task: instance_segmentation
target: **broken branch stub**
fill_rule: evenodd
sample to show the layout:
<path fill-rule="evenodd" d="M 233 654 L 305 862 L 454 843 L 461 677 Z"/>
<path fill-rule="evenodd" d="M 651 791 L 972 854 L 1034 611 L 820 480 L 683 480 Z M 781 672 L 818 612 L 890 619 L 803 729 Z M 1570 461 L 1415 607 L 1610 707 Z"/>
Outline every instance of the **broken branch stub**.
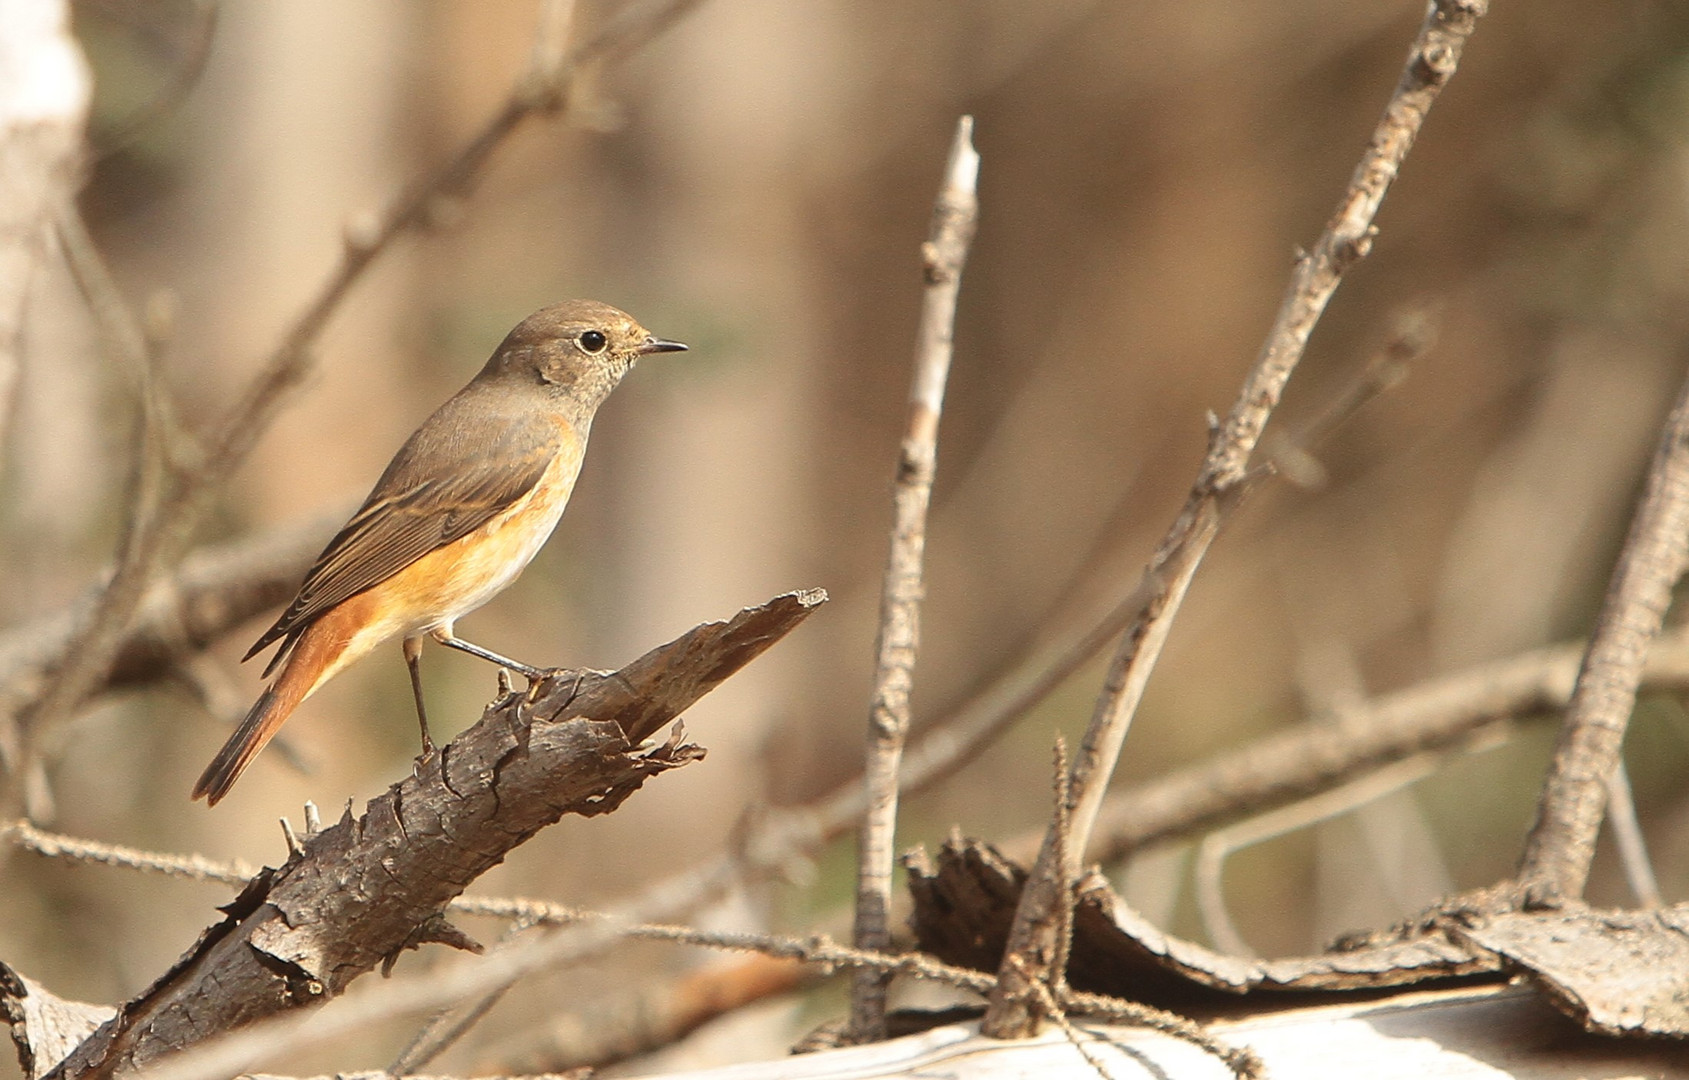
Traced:
<path fill-rule="evenodd" d="M 822 590 L 784 594 L 723 622 L 703 624 L 613 673 L 560 676 L 489 704 L 481 720 L 369 805 L 359 819 L 350 815 L 313 838 L 280 869 L 261 873 L 175 966 L 82 1044 L 52 1073 L 60 1078 L 103 1077 L 130 1071 L 238 1026 L 340 994 L 352 980 L 423 940 L 440 940 L 441 911 L 475 878 L 503 860 L 506 853 L 568 812 L 591 816 L 613 810 L 649 777 L 700 759 L 705 752 L 675 735 L 657 747 L 640 745 L 706 693 L 790 631 L 827 598 Z"/>

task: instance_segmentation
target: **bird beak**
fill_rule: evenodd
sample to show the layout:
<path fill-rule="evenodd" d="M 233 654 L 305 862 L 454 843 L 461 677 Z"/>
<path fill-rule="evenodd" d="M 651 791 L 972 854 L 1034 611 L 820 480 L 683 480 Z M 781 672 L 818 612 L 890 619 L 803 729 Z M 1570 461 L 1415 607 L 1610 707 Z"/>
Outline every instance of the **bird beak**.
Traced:
<path fill-rule="evenodd" d="M 637 347 L 636 351 L 640 356 L 655 353 L 688 351 L 688 345 L 679 342 L 661 339 L 654 336 L 648 336 L 644 342 Z"/>

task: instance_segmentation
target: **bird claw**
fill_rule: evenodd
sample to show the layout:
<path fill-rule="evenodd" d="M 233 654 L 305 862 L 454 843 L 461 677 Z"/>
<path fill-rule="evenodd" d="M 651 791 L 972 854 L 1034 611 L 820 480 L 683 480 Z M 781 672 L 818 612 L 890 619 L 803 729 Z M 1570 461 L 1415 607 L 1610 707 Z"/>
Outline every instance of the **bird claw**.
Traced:
<path fill-rule="evenodd" d="M 531 702 L 537 700 L 541 693 L 546 687 L 568 680 L 572 681 L 566 700 L 572 700 L 579 692 L 586 677 L 597 673 L 590 669 L 580 668 L 554 667 L 539 670 L 537 677 L 530 675 L 526 698 Z"/>

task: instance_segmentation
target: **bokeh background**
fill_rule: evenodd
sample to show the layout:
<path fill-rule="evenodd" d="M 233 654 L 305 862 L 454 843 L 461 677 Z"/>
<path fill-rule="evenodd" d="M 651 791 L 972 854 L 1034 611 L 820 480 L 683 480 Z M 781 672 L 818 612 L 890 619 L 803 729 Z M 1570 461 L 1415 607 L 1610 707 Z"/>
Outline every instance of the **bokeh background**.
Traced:
<path fill-rule="evenodd" d="M 973 113 L 983 162 L 981 223 L 964 281 L 929 539 L 916 727 L 983 685 L 1079 597 L 1128 587 L 1182 500 L 1203 451 L 1207 410 L 1225 411 L 1270 322 L 1298 244 L 1311 243 L 1349 177 L 1424 10 L 1416 0 L 821 2 L 707 0 L 650 46 L 603 69 L 568 121 L 531 123 L 510 140 L 475 193 L 385 255 L 332 321 L 316 373 L 218 502 L 205 542 L 349 510 L 415 424 L 473 373 L 511 324 L 546 302 L 577 295 L 609 300 L 694 351 L 642 363 L 600 415 L 582 481 L 558 534 L 518 585 L 458 628 L 474 641 L 537 662 L 612 668 L 692 626 L 796 587 L 826 586 L 833 603 L 688 716 L 709 760 L 653 783 L 610 818 L 563 821 L 478 887 L 598 907 L 722 850 L 749 808 L 811 799 L 859 768 L 892 477 L 919 301 L 919 249 L 955 117 Z M 1323 485 L 1265 484 L 1229 522 L 1198 578 L 1126 749 L 1124 783 L 1304 720 L 1313 703 L 1378 692 L 1587 631 L 1655 434 L 1685 365 L 1689 278 L 1689 9 L 1655 0 L 1500 2 L 1482 23 L 1379 218 L 1380 240 L 1338 293 L 1279 414 L 1291 430 L 1343 392 L 1404 311 L 1433 312 L 1441 334 L 1406 380 L 1319 446 Z M 90 167 L 81 206 L 131 301 L 175 297 L 170 383 L 188 418 L 219 416 L 333 264 L 343 228 L 441 159 L 495 107 L 527 64 L 537 17 L 531 0 L 239 0 L 221 5 L 201 77 L 177 107 Z M 285 855 L 276 817 L 368 799 L 403 774 L 416 747 L 408 684 L 396 643 L 340 677 L 287 726 L 309 773 L 267 753 L 214 812 L 185 798 L 227 722 L 170 687 L 110 699 L 79 722 L 53 774 L 63 832 L 137 846 L 275 863 Z M 1482 885 L 1512 870 L 1553 736 L 1541 721 L 1367 811 L 1239 854 L 1224 879 L 1238 930 L 1263 955 L 1304 952 L 1348 928 L 1381 925 L 1451 888 Z M 0 490 L 0 616 L 11 623 L 65 605 L 109 564 L 123 512 L 134 407 L 125 377 L 104 357 L 67 273 L 40 282 Z M 134 994 L 191 943 L 229 891 L 15 856 L 0 871 L 0 956 L 67 997 L 112 1002 Z M 949 828 L 1006 841 L 1043 821 L 1052 737 L 1082 729 L 1101 676 L 1093 663 L 944 790 L 906 803 L 899 843 L 936 843 Z M 96 74 L 95 147 L 190 63 L 205 15 L 191 0 L 80 0 L 76 27 Z M 535 1026 L 708 959 L 644 946 L 522 986 L 436 1068 L 500 1067 Z M 1676 700 L 1648 699 L 1632 730 L 1628 760 L 1666 899 L 1689 888 L 1689 718 Z M 711 925 L 838 928 L 852 858 L 846 842 L 798 874 L 698 917 Z M 709 1030 L 666 1064 L 774 1054 L 839 1003 L 835 988 Z M 1197 937 L 1184 846 L 1114 869 L 1155 919 Z M 485 664 L 432 650 L 425 667 L 437 726 L 465 727 L 494 690 Z M 384 1065 L 409 1026 L 300 1056 L 292 1071 Z M 257 621 L 218 646 L 211 668 L 239 709 L 258 691 L 258 672 L 235 661 L 264 625 Z M 1631 902 L 1606 851 L 1590 897 Z M 595 0 L 576 12 L 581 33 L 600 25 L 615 5 Z"/>

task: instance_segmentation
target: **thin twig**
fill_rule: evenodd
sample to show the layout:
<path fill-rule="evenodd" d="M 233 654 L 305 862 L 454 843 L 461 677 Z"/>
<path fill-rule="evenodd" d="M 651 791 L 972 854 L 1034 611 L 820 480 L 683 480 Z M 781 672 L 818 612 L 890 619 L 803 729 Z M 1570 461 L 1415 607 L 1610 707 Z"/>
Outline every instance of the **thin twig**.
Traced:
<path fill-rule="evenodd" d="M 1233 1047 L 1219 1041 L 1201 1025 L 1183 1016 L 1139 1003 L 1100 995 L 1070 991 L 1057 997 L 1057 1003 L 1069 1013 L 1080 1013 L 1097 1019 L 1142 1025 L 1189 1042 L 1223 1061 L 1242 1080 L 1258 1080 L 1265 1077 L 1264 1065 L 1254 1052 L 1246 1047 Z"/>
<path fill-rule="evenodd" d="M 1281 807 L 1212 833 L 1199 844 L 1192 872 L 1198 909 L 1204 928 L 1215 947 L 1234 956 L 1257 957 L 1233 924 L 1224 901 L 1223 870 L 1225 859 L 1240 850 L 1345 815 L 1431 775 L 1444 764 L 1449 752 L 1423 754 L 1400 761 L 1308 799 Z"/>
<path fill-rule="evenodd" d="M 674 978 L 660 980 L 552 1017 L 539 1024 L 530 1024 L 480 1049 L 480 1058 L 520 1071 L 559 1071 L 586 1068 L 600 1069 L 647 1055 L 677 1043 L 707 1023 L 767 999 L 812 988 L 822 979 L 820 973 L 798 962 L 754 953 L 704 965 Z"/>
<path fill-rule="evenodd" d="M 1263 437 L 1262 452 L 1275 471 L 1305 489 L 1323 486 L 1326 470 L 1310 452 L 1374 400 L 1402 383 L 1412 365 L 1426 354 L 1435 343 L 1438 326 L 1432 310 L 1417 306 L 1399 314 L 1386 340 L 1353 381 L 1292 436 L 1271 430 Z"/>
<path fill-rule="evenodd" d="M 347 230 L 338 263 L 262 365 L 230 413 L 212 429 L 196 468 L 169 473 L 153 512 L 124 550 L 113 574 L 91 614 L 62 655 L 52 681 L 27 716 L 19 716 L 19 761 L 11 763 L 16 775 L 28 775 L 43 733 L 62 723 L 105 678 L 128 625 L 151 582 L 176 558 L 217 490 L 244 459 L 315 364 L 314 345 L 335 312 L 365 271 L 401 234 L 425 224 L 440 201 L 466 195 L 495 152 L 527 118 L 538 115 L 560 115 L 569 109 L 574 77 L 584 66 L 625 52 L 642 44 L 701 0 L 664 0 L 631 6 L 592 39 L 560 58 L 553 55 L 554 21 L 542 19 L 535 63 L 491 118 L 450 159 L 399 199 L 376 222 Z M 14 808 L 22 796 L 11 793 Z"/>
<path fill-rule="evenodd" d="M 952 356 L 955 313 L 961 276 L 978 217 L 977 182 L 980 159 L 972 144 L 972 116 L 959 118 L 933 212 L 929 238 L 922 246 L 925 288 L 915 351 L 908 419 L 896 475 L 891 549 L 884 578 L 863 783 L 867 804 L 859 835 L 854 940 L 859 948 L 884 950 L 890 943 L 889 919 L 900 761 L 910 721 L 910 699 L 918 644 L 927 512 L 937 461 L 937 437 L 945 387 Z M 884 1039 L 887 981 L 877 970 L 859 969 L 852 981 L 849 1032 L 854 1042 L 869 1042 Z"/>
<path fill-rule="evenodd" d="M 1102 1058 L 1082 1035 L 1076 1026 L 1067 1018 L 1047 986 L 1039 982 L 1037 989 L 1045 1010 L 1068 1041 L 1083 1058 L 1101 1080 L 1116 1080 Z"/>
<path fill-rule="evenodd" d="M 1637 814 L 1627 770 L 1622 760 L 1611 776 L 1608 788 L 1607 822 L 1612 829 L 1616 846 L 1626 879 L 1640 908 L 1661 908 L 1663 900 L 1647 849 L 1644 835 Z"/>
<path fill-rule="evenodd" d="M 1058 847 L 1058 857 L 1065 865 L 1067 845 L 1071 842 L 1071 825 L 1072 803 L 1068 757 L 1065 739 L 1058 734 L 1055 744 L 1053 766 L 1054 771 L 1052 819 Z M 1077 880 L 1070 888 L 1059 909 L 1055 952 L 1049 975 L 1051 986 L 1059 993 L 1067 988 L 1066 973 L 1072 945 L 1074 913 L 1077 900 Z"/>
<path fill-rule="evenodd" d="M 1301 725 L 1114 795 L 1105 805 L 1091 857 L 1106 863 L 1118 862 L 1148 844 L 1179 838 L 1247 813 L 1268 809 L 1327 790 L 1362 774 L 1422 752 L 1460 745 L 1499 723 L 1563 709 L 1570 698 L 1581 652 L 1578 645 L 1562 644 L 1475 666 L 1351 707 L 1332 720 Z M 1644 672 L 1644 685 L 1653 690 L 1689 690 L 1689 628 L 1680 628 L 1659 639 Z M 1035 842 L 1028 837 L 1006 849 L 1029 851 Z"/>
<path fill-rule="evenodd" d="M 0 840 L 9 837 L 20 847 L 46 857 L 161 874 L 172 877 L 242 886 L 259 872 L 257 868 L 240 861 L 216 861 L 197 854 L 175 855 L 150 852 L 119 845 L 112 845 L 46 832 L 19 818 L 0 831 Z"/>
<path fill-rule="evenodd" d="M 444 1010 L 435 1015 L 396 1056 L 385 1072 L 396 1077 L 412 1073 L 428 1065 L 460 1039 L 494 1007 L 510 989 L 509 985 L 493 990 L 471 1003 Z M 501 944 L 507 946 L 535 924 L 520 920 L 507 929 Z"/>
<path fill-rule="evenodd" d="M 1223 1062 L 1239 1080 L 1263 1080 L 1264 1065 L 1253 1051 L 1247 1048 L 1236 1048 L 1219 1041 L 1203 1025 L 1183 1016 L 1134 1002 L 1125 1002 L 1118 999 L 1103 999 L 1097 1003 L 1102 1012 L 1091 1014 L 1135 1023 L 1189 1042 Z M 1103 1080 L 1114 1080 L 1101 1058 L 1092 1050 L 1079 1029 L 1067 1018 L 1067 1007 L 1091 995 L 1075 995 L 1062 990 L 1054 992 L 1040 981 L 1032 986 L 1047 1014 Z M 1107 1039 L 1097 1037 L 1094 1041 L 1108 1043 Z"/>
<path fill-rule="evenodd" d="M 1610 583 L 1577 681 L 1517 876 L 1529 904 L 1553 904 L 1582 897 L 1612 776 L 1619 763 L 1623 740 L 1651 641 L 1658 633 L 1674 587 L 1689 564 L 1689 383 L 1687 379 L 1662 432 L 1645 488 Z"/>
<path fill-rule="evenodd" d="M 1068 863 L 1057 865 L 1052 827 L 1023 894 L 983 1030 L 996 1037 L 1027 1037 L 1038 1027 L 1038 1007 L 1025 980 L 1046 978 L 1053 953 L 1056 912 L 1064 890 L 1077 878 L 1082 856 L 1135 710 L 1195 572 L 1218 530 L 1224 511 L 1241 493 L 1257 443 L 1326 305 L 1347 270 L 1368 253 L 1375 231 L 1373 220 L 1431 105 L 1456 68 L 1464 43 L 1488 5 L 1486 0 L 1434 0 L 1411 50 L 1403 74 L 1333 216 L 1312 251 L 1299 259 L 1274 325 L 1226 421 L 1214 425 L 1208 453 L 1183 510 L 1159 546 L 1144 576 L 1158 584 L 1139 618 L 1124 636 L 1072 768 L 1075 809 Z"/>
<path fill-rule="evenodd" d="M 138 107 L 98 133 L 93 150 L 98 160 L 104 161 L 137 142 L 155 123 L 175 112 L 199 82 L 207 66 L 215 39 L 221 6 L 218 0 L 194 0 L 194 27 L 183 54 L 173 66 L 162 86 Z"/>

